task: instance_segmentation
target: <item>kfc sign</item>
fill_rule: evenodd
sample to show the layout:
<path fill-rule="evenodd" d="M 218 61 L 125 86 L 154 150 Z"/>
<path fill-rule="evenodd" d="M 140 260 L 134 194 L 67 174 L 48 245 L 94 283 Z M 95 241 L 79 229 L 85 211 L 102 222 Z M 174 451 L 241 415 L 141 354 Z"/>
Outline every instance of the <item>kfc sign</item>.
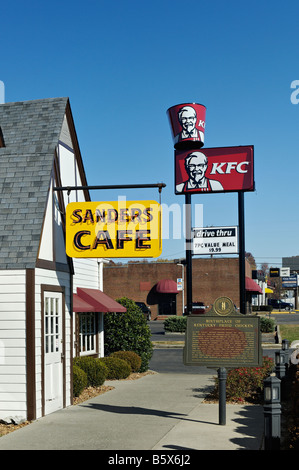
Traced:
<path fill-rule="evenodd" d="M 206 110 L 204 105 L 193 103 L 186 103 L 170 107 L 167 112 L 171 126 L 174 145 L 175 149 L 200 148 L 204 145 L 205 122 Z"/>
<path fill-rule="evenodd" d="M 178 194 L 208 192 L 223 192 L 250 191 L 254 191 L 254 171 L 253 146 L 241 146 L 235 147 L 213 148 L 189 150 L 175 150 L 175 193 Z"/>

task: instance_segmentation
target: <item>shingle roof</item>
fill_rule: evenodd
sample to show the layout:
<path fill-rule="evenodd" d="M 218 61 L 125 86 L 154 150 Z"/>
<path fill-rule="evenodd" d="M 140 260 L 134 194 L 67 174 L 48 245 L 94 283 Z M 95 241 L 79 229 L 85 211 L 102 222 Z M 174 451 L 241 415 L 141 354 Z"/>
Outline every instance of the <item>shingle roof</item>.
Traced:
<path fill-rule="evenodd" d="M 0 148 L 0 269 L 19 269 L 34 268 L 36 263 L 47 199 L 55 150 L 59 140 L 68 98 L 52 98 L 32 101 L 9 103 L 0 105 L 0 127 L 3 137 L 5 147 Z"/>

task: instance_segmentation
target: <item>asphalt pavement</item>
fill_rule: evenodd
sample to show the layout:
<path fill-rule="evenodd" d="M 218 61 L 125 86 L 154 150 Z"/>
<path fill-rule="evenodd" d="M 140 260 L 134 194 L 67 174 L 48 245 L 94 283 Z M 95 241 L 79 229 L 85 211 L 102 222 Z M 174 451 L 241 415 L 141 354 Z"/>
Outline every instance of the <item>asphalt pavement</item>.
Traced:
<path fill-rule="evenodd" d="M 117 460 L 128 454 L 137 459 L 137 451 L 150 451 L 143 455 L 143 461 L 131 461 L 137 466 L 162 463 L 158 461 L 153 462 L 154 455 L 168 455 L 167 459 L 177 457 L 176 464 L 188 464 L 181 459 L 193 458 L 197 450 L 263 450 L 264 418 L 263 407 L 259 405 L 237 405 L 225 404 L 225 424 L 219 424 L 219 403 L 204 403 L 204 397 L 213 387 L 216 371 L 203 367 L 186 367 L 182 365 L 182 348 L 163 348 L 155 350 L 150 366 L 152 373 L 136 380 L 105 381 L 105 385 L 111 385 L 114 389 L 80 404 L 68 407 L 41 418 L 26 426 L 0 438 L 0 450 L 97 450 L 108 451 L 103 455 L 109 463 L 121 464 L 126 462 Z M 177 359 L 169 358 L 170 369 L 164 372 L 161 364 L 167 364 L 167 356 L 162 354 L 170 354 L 174 349 Z M 156 330 L 152 333 L 160 338 L 167 337 Z M 114 463 L 107 459 L 115 459 Z"/>

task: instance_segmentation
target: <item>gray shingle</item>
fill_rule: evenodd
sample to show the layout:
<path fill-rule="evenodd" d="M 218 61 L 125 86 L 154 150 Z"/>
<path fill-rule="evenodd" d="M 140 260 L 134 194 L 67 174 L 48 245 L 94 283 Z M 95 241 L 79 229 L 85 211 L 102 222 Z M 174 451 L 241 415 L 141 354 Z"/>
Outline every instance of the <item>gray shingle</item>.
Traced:
<path fill-rule="evenodd" d="M 0 104 L 0 126 L 3 136 L 5 147 L 0 149 L 0 269 L 19 269 L 34 268 L 36 264 L 44 214 L 46 209 L 47 197 L 55 150 L 58 143 L 69 98 L 53 98 L 41 100 Z"/>

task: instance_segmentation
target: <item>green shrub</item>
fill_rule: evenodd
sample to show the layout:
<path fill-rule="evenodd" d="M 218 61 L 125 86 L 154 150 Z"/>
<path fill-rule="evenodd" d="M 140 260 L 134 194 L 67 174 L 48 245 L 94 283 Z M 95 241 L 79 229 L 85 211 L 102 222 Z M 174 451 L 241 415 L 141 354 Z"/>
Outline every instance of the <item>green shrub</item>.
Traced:
<path fill-rule="evenodd" d="M 73 396 L 78 397 L 81 393 L 87 386 L 88 383 L 87 374 L 81 369 L 76 365 L 74 365 L 73 368 Z"/>
<path fill-rule="evenodd" d="M 269 318 L 263 317 L 261 317 L 260 320 L 260 331 L 263 333 L 267 333 L 274 332 L 275 328 L 275 324 L 274 320 Z"/>
<path fill-rule="evenodd" d="M 273 309 L 273 306 L 271 305 L 263 305 L 265 306 L 260 306 L 260 311 L 266 311 L 271 313 Z"/>
<path fill-rule="evenodd" d="M 226 397 L 228 401 L 236 401 L 240 402 L 249 401 L 260 401 L 261 394 L 263 387 L 264 379 L 267 378 L 272 371 L 274 366 L 274 361 L 268 357 L 263 357 L 263 364 L 259 367 L 243 367 L 230 370 L 227 375 L 226 386 Z M 216 385 L 213 395 L 219 398 L 218 378 L 215 379 Z"/>
<path fill-rule="evenodd" d="M 262 311 L 266 312 L 264 311 L 271 312 L 273 310 L 273 306 L 267 305 L 263 305 L 261 306 L 252 306 L 252 311 L 255 312 L 259 311 L 264 312 Z"/>
<path fill-rule="evenodd" d="M 148 368 L 149 362 L 152 356 L 153 350 L 151 339 L 151 332 L 146 320 L 140 308 L 131 300 L 125 297 L 116 300 L 128 310 L 124 313 L 108 313 L 104 315 L 104 348 L 105 356 L 110 356 L 113 352 L 120 351 L 133 351 L 141 357 L 141 363 L 140 372 L 145 372 Z"/>
<path fill-rule="evenodd" d="M 106 357 L 98 359 L 98 361 L 99 361 L 105 365 L 107 369 L 107 377 L 105 377 L 109 380 L 115 380 L 124 379 L 128 377 L 131 373 L 132 372 L 131 367 L 128 362 L 122 359 L 115 357 L 113 357 L 109 356 L 111 357 Z"/>
<path fill-rule="evenodd" d="M 107 373 L 107 369 L 106 369 L 105 365 L 97 360 L 99 359 L 88 356 L 84 356 L 82 357 L 78 357 L 73 359 L 73 364 L 79 367 L 86 373 L 88 381 L 88 386 L 94 387 L 98 387 L 102 385 L 105 381 Z"/>
<path fill-rule="evenodd" d="M 112 357 L 116 357 L 124 360 L 128 362 L 131 367 L 132 372 L 137 372 L 140 370 L 141 364 L 141 357 L 138 355 L 133 351 L 116 351 L 109 356 Z"/>
<path fill-rule="evenodd" d="M 187 316 L 172 316 L 167 318 L 164 322 L 164 327 L 165 331 L 174 332 L 185 332 L 186 330 L 187 320 Z"/>

